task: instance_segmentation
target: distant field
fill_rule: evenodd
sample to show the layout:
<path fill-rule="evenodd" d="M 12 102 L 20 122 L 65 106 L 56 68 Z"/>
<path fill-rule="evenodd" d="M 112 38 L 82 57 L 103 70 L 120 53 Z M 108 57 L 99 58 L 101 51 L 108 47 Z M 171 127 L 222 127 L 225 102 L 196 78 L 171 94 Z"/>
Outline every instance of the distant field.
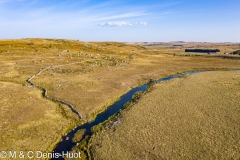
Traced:
<path fill-rule="evenodd" d="M 162 48 L 146 47 L 115 42 L 85 42 L 73 40 L 57 39 L 36 39 L 0 40 L 0 87 L 1 91 L 0 96 L 0 135 L 4 140 L 0 141 L 0 149 L 39 149 L 44 151 L 53 149 L 54 146 L 67 131 L 82 123 L 93 120 L 96 114 L 104 110 L 107 106 L 115 101 L 123 94 L 133 87 L 153 79 L 175 73 L 192 70 L 231 70 L 240 68 L 240 59 L 227 59 L 224 57 L 200 56 L 192 56 L 181 54 L 182 49 L 170 48 Z M 30 86 L 26 80 L 43 70 L 40 74 L 35 76 L 31 81 L 35 84 L 47 89 L 48 96 L 51 96 L 69 103 L 74 106 L 79 113 L 84 117 L 80 119 L 65 105 L 61 105 L 44 98 L 41 90 Z M 236 46 L 227 46 L 233 50 L 240 47 Z"/>
<path fill-rule="evenodd" d="M 156 53 L 160 51 L 165 54 L 184 55 L 185 55 L 194 54 L 192 53 L 187 53 L 186 54 L 185 49 L 218 49 L 221 51 L 217 54 L 223 55 L 224 54 L 228 54 L 240 49 L 240 45 L 239 44 L 231 43 L 213 43 L 199 42 L 195 43 L 185 42 L 173 42 L 169 43 L 161 43 L 157 45 L 147 46 L 149 45 L 145 45 L 143 46 L 149 49 L 155 50 Z M 195 54 L 206 55 L 206 53 L 194 53 Z"/>
<path fill-rule="evenodd" d="M 205 72 L 165 82 L 155 85 L 155 89 L 141 98 L 139 102 L 121 113 L 121 123 L 113 129 L 108 129 L 98 133 L 90 140 L 90 152 L 93 159 L 120 159 L 205 159 L 239 159 L 240 155 L 240 137 L 239 132 L 240 128 L 239 124 L 240 120 L 240 103 L 239 99 L 240 95 L 240 73 L 228 71 L 214 71 L 210 72 Z"/>

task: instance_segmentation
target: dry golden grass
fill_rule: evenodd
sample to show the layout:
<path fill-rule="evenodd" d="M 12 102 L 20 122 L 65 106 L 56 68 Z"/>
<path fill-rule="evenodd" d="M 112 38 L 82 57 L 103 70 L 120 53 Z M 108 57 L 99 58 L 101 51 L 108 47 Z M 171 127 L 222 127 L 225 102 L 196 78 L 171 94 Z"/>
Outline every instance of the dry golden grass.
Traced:
<path fill-rule="evenodd" d="M 33 119 L 26 117 L 22 123 L 16 123 L 14 118 L 8 126 L 18 128 L 22 132 L 15 132 L 10 134 L 6 134 L 10 128 L 0 130 L 0 134 L 4 136 L 4 144 L 9 141 L 9 145 L 0 149 L 17 148 L 21 149 L 33 148 L 39 148 L 43 150 L 52 149 L 53 145 L 59 140 L 61 134 L 64 133 L 75 124 L 93 120 L 94 116 L 103 110 L 120 96 L 131 88 L 150 79 L 188 70 L 209 69 L 240 69 L 240 60 L 223 59 L 215 57 L 175 56 L 165 54 L 165 51 L 159 48 L 147 48 L 139 46 L 113 42 L 85 42 L 61 39 L 23 39 L 19 40 L 0 40 L 0 79 L 1 85 L 6 85 L 9 90 L 1 92 L 11 95 L 13 91 L 12 87 L 16 88 L 19 94 L 12 97 L 5 97 L 5 102 L 0 98 L 0 102 L 8 106 L 10 114 L 6 115 L 1 112 L 1 117 L 0 122 L 11 119 L 10 115 L 19 115 L 18 107 L 34 104 L 35 107 L 30 110 L 23 110 L 19 113 L 33 113 Z M 77 122 L 77 117 L 65 106 L 60 107 L 56 104 L 44 99 L 41 91 L 35 88 L 28 88 L 29 84 L 25 81 L 30 77 L 46 67 L 51 67 L 32 79 L 32 82 L 45 88 L 48 90 L 48 95 L 68 102 L 74 106 L 83 116 L 82 120 Z M 37 130 L 37 132 L 49 135 L 43 142 L 41 137 L 31 137 L 21 133 L 27 130 Z M 33 92 L 32 101 L 27 101 L 23 96 L 27 96 Z M 23 143 L 19 143 L 16 148 L 13 142 L 20 139 L 25 139 Z M 168 48 L 168 52 L 174 53 L 182 50 Z M 46 117 L 46 111 L 53 116 Z M 41 106 L 46 103 L 45 108 Z M 28 139 L 28 144 L 24 144 Z"/>
<path fill-rule="evenodd" d="M 86 130 L 78 130 L 74 135 L 73 142 L 79 142 L 79 141 L 82 137 L 85 131 Z"/>
<path fill-rule="evenodd" d="M 114 129 L 106 130 L 93 136 L 90 143 L 90 151 L 93 159 L 147 159 L 239 159 L 240 153 L 239 117 L 240 113 L 239 107 L 240 103 L 239 99 L 240 95 L 240 73 L 227 71 L 212 71 L 189 76 L 157 84 L 155 89 L 143 96 L 141 100 L 127 111 L 121 113 L 121 124 Z"/>
<path fill-rule="evenodd" d="M 0 95 L 0 135 L 1 139 L 0 144 L 0 150 L 27 150 L 25 151 L 34 150 L 51 151 L 53 145 L 60 137 L 71 123 L 71 121 L 66 119 L 61 115 L 61 111 L 58 104 L 52 102 L 42 98 L 41 93 L 38 89 L 26 87 L 16 84 L 5 82 L 0 82 L 0 86 L 1 90 Z"/>
<path fill-rule="evenodd" d="M 235 68 L 239 66 L 239 61 L 227 60 L 212 58 L 184 57 L 176 57 L 165 55 L 138 55 L 128 64 L 124 64 L 124 66 L 110 66 L 108 61 L 101 59 L 103 63 L 108 65 L 103 66 L 95 65 L 97 66 L 92 66 L 85 62 L 68 66 L 56 67 L 55 70 L 50 70 L 43 73 L 33 80 L 33 82 L 49 89 L 49 94 L 51 95 L 72 103 L 80 112 L 87 121 L 92 120 L 92 115 L 102 109 L 105 105 L 114 101 L 131 87 L 135 86 L 143 80 L 148 80 L 152 77 L 154 78 L 186 70 L 200 69 L 231 68 Z M 65 73 L 61 73 L 61 71 L 65 71 Z"/>

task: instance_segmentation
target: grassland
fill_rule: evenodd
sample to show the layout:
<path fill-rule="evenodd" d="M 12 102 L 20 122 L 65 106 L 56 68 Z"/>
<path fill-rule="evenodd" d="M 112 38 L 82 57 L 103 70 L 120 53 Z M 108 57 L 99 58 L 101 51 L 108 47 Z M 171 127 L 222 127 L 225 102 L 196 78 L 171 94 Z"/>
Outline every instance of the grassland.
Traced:
<path fill-rule="evenodd" d="M 183 54 L 184 48 L 158 47 L 144 47 L 136 45 L 127 45 L 123 43 L 111 42 L 84 42 L 72 40 L 58 39 L 21 39 L 19 40 L 0 40 L 0 81 L 1 87 L 0 102 L 1 106 L 0 119 L 0 135 L 4 140 L 0 142 L 1 149 L 24 149 L 29 150 L 38 149 L 44 151 L 51 150 L 56 143 L 60 140 L 61 136 L 76 125 L 93 120 L 94 116 L 103 110 L 120 96 L 131 88 L 149 80 L 175 73 L 190 70 L 219 70 L 217 69 L 227 70 L 240 69 L 240 60 L 222 57 L 208 56 L 201 56 L 187 55 Z M 67 106 L 52 102 L 42 96 L 42 91 L 29 85 L 26 80 L 43 69 L 47 69 L 40 74 L 33 78 L 32 82 L 47 89 L 49 96 L 57 98 L 67 102 L 73 105 L 83 117 L 80 121 L 77 116 L 71 112 Z M 221 45 L 227 50 L 235 50 L 240 49 L 238 45 Z"/>
<path fill-rule="evenodd" d="M 121 123 L 113 129 L 106 129 L 94 135 L 90 142 L 90 151 L 92 159 L 120 159 L 211 159 L 239 159 L 240 155 L 239 132 L 240 98 L 240 73 L 227 71 L 214 71 L 210 72 L 205 72 L 165 82 L 155 85 L 155 89 L 143 96 L 139 102 L 127 110 L 121 112 Z"/>
<path fill-rule="evenodd" d="M 0 96 L 0 107 L 1 105 L 0 114 L 0 133 L 1 141 L 0 150 L 15 151 L 15 150 L 20 151 L 27 150 L 25 151 L 34 150 L 51 151 L 55 141 L 59 140 L 62 134 L 72 125 L 70 120 L 63 118 L 61 113 L 62 111 L 61 107 L 57 104 L 42 98 L 41 93 L 38 89 L 27 87 L 17 84 L 6 82 L 0 82 L 1 91 Z"/>

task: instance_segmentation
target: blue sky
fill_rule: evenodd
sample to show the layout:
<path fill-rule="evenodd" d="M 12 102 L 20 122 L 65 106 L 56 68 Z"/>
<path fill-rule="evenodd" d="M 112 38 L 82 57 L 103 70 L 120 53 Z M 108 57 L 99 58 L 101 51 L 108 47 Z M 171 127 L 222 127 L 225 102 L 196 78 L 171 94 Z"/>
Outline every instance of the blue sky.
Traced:
<path fill-rule="evenodd" d="M 139 0 L 65 0 L 0 0 L 0 39 L 25 38 L 57 38 L 76 39 L 84 41 L 111 41 L 134 42 L 157 42 L 180 41 L 217 42 L 240 42 L 240 0 L 147 0 L 143 1 Z"/>

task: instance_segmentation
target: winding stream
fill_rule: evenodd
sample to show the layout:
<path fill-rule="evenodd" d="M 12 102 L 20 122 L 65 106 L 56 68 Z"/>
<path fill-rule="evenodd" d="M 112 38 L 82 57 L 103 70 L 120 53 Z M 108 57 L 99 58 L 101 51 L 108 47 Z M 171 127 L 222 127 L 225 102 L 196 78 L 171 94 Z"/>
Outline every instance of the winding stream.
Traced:
<path fill-rule="evenodd" d="M 43 72 L 48 69 L 53 69 L 51 68 L 57 67 L 69 65 L 81 63 L 83 62 L 74 62 L 76 63 L 71 63 L 62 65 L 50 66 L 45 68 L 41 70 L 37 73 L 33 75 L 29 78 L 26 81 L 32 86 L 36 88 L 38 88 L 43 91 L 43 95 L 45 98 L 54 102 L 57 102 L 65 105 L 69 107 L 73 113 L 78 114 L 76 115 L 80 118 L 78 119 L 82 119 L 82 115 L 69 103 L 62 100 L 58 99 L 54 97 L 48 96 L 47 93 L 47 89 L 43 87 L 33 83 L 31 80 L 37 76 L 38 76 Z"/>
<path fill-rule="evenodd" d="M 105 111 L 97 115 L 95 119 L 92 122 L 79 126 L 73 130 L 69 132 L 69 133 L 62 137 L 62 141 L 58 143 L 53 152 L 55 153 L 59 153 L 61 154 L 62 152 L 66 153 L 67 151 L 71 151 L 71 150 L 77 143 L 72 142 L 74 135 L 78 130 L 84 129 L 85 131 L 82 137 L 79 141 L 80 142 L 88 136 L 91 136 L 92 134 L 91 128 L 105 121 L 110 117 L 117 113 L 119 110 L 123 108 L 126 103 L 132 100 L 132 96 L 138 92 L 142 91 L 143 92 L 147 90 L 147 87 L 154 83 L 162 82 L 165 81 L 170 80 L 174 78 L 179 78 L 187 75 L 194 74 L 201 72 L 203 71 L 199 71 L 197 72 L 186 72 L 181 74 L 177 74 L 163 78 L 153 81 L 147 83 L 143 85 L 132 89 L 120 97 L 120 99 L 113 104 L 108 107 Z M 60 159 L 64 159 L 62 158 L 57 158 Z"/>

